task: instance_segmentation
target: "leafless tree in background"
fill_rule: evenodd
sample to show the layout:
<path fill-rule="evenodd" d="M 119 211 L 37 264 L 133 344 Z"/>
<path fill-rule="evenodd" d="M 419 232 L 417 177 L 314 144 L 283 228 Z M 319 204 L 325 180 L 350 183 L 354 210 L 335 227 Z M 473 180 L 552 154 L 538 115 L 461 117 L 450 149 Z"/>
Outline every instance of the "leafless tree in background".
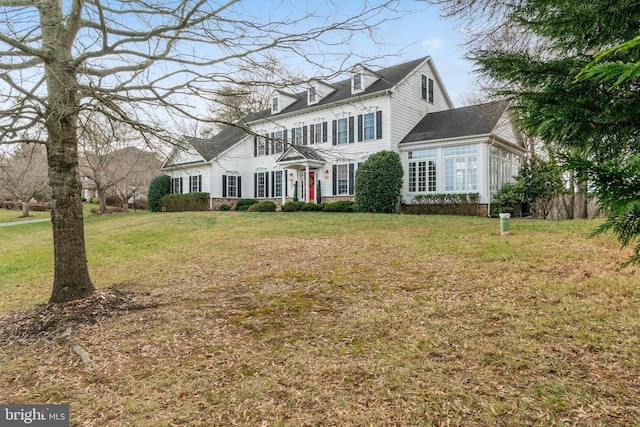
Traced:
<path fill-rule="evenodd" d="M 19 145 L 13 150 L 0 159 L 0 187 L 4 189 L 22 203 L 22 217 L 29 217 L 29 203 L 31 199 L 48 197 L 49 189 L 47 173 L 47 164 L 45 148 L 41 145 L 24 143 Z"/>
<path fill-rule="evenodd" d="M 213 97 L 219 85 L 239 83 L 238 72 L 259 66 L 269 55 L 285 58 L 290 64 L 314 64 L 328 74 L 334 74 L 352 53 L 344 53 L 344 47 L 354 34 L 370 33 L 398 7 L 399 0 L 364 0 L 359 11 L 339 16 L 340 5 L 331 3 L 317 14 L 281 1 L 270 13 L 253 13 L 239 1 L 175 0 L 137 0 L 104 2 L 99 0 L 0 0 L 0 142 L 5 143 L 41 143 L 46 145 L 49 181 L 52 189 L 52 222 L 54 241 L 54 279 L 50 302 L 62 302 L 89 296 L 94 290 L 87 267 L 78 160 L 79 115 L 102 115 L 112 121 L 122 122 L 149 144 L 155 139 L 172 141 L 170 118 L 177 116 L 207 121 L 200 100 Z M 164 109 L 165 115 L 157 115 L 158 108 Z M 252 87 L 261 82 L 245 82 Z"/>

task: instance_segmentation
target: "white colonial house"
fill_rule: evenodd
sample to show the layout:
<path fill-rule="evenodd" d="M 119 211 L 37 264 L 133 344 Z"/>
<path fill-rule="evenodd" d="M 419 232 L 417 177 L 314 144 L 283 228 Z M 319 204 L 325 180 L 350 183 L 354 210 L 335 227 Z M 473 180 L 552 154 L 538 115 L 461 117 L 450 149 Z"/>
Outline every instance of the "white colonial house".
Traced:
<path fill-rule="evenodd" d="M 352 68 L 350 79 L 334 83 L 312 81 L 305 92 L 293 94 L 278 90 L 271 94 L 271 109 L 245 117 L 237 126 L 228 128 L 209 140 L 185 137 L 185 147 L 174 149 L 162 167 L 163 172 L 171 176 L 173 193 L 209 192 L 212 210 L 223 204 L 233 205 L 238 198 L 270 199 L 280 205 L 293 197 L 297 182 L 299 200 L 317 202 L 320 188 L 322 203 L 354 197 L 355 170 L 372 154 L 382 150 L 391 150 L 400 154 L 404 170 L 403 204 L 412 204 L 416 195 L 446 193 L 478 193 L 480 206 L 488 206 L 493 195 L 518 172 L 526 151 L 523 139 L 514 126 L 506 102 L 496 102 L 455 109 L 430 56 L 375 71 L 359 65 Z"/>

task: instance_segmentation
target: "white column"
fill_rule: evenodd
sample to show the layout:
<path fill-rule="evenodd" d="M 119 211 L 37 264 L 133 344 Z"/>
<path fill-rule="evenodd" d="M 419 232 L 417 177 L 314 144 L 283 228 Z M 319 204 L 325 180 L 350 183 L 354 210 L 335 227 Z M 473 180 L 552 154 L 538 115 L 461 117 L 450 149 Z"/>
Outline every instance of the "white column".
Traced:
<path fill-rule="evenodd" d="M 308 163 L 305 167 L 305 202 L 308 203 L 309 201 L 309 168 Z"/>
<path fill-rule="evenodd" d="M 286 189 L 288 185 L 289 180 L 288 182 L 287 170 L 283 168 L 282 173 L 282 184 L 281 182 L 282 187 L 281 190 L 282 204 L 283 206 L 286 202 L 286 198 L 285 194 L 287 193 Z"/>

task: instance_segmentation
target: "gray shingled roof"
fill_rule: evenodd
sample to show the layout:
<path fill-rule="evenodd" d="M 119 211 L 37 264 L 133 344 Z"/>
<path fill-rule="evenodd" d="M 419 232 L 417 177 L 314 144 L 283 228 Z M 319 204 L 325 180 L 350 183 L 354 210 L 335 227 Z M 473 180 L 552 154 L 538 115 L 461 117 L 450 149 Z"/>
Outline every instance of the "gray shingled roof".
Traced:
<path fill-rule="evenodd" d="M 230 126 L 225 129 L 210 139 L 205 139 L 185 136 L 185 140 L 207 161 L 211 160 L 232 146 L 248 135 L 241 127 L 234 126 Z"/>
<path fill-rule="evenodd" d="M 295 97 L 299 100 L 275 115 L 276 116 L 296 111 L 300 111 L 310 107 L 314 108 L 353 97 L 358 97 L 392 88 L 429 57 L 424 57 L 419 59 L 388 67 L 375 72 L 380 78 L 364 91 L 354 95 L 351 91 L 351 80 L 347 79 L 337 83 L 328 84 L 336 89 L 336 90 L 312 106 L 307 105 L 306 91 L 294 95 L 286 94 Z M 248 134 L 241 127 L 231 126 L 222 131 L 210 139 L 205 139 L 185 136 L 185 140 L 207 161 L 211 160 L 239 141 Z M 250 122 L 271 117 L 271 110 L 267 109 L 259 113 L 249 114 L 237 124 L 243 126 Z"/>
<path fill-rule="evenodd" d="M 467 136 L 490 134 L 496 126 L 498 121 L 505 111 L 507 107 L 507 101 L 495 101 L 493 102 L 432 113 L 427 114 L 409 133 L 401 142 L 401 144 L 422 141 L 428 141 Z"/>
<path fill-rule="evenodd" d="M 264 119 L 289 113 L 301 111 L 307 108 L 314 108 L 325 105 L 344 100 L 363 96 L 392 88 L 396 85 L 423 62 L 429 57 L 425 57 L 389 67 L 372 72 L 380 78 L 372 84 L 364 91 L 356 94 L 352 94 L 351 89 L 351 78 L 335 83 L 328 84 L 336 89 L 335 91 L 323 98 L 317 103 L 310 106 L 307 103 L 307 92 L 300 92 L 294 95 L 290 94 L 287 95 L 297 97 L 297 101 L 283 110 L 272 116 L 270 108 L 261 112 L 248 115 L 245 119 L 248 122 Z"/>

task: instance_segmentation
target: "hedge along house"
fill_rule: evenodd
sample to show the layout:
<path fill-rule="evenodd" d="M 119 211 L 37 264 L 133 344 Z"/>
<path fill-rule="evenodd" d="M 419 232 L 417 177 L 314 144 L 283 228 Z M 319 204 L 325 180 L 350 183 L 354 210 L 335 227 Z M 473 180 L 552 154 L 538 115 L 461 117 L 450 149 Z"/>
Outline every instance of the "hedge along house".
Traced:
<path fill-rule="evenodd" d="M 163 172 L 172 177 L 172 193 L 209 192 L 213 210 L 224 204 L 234 205 L 239 198 L 274 200 L 278 205 L 295 198 L 308 202 L 327 202 L 354 198 L 355 177 L 358 166 L 372 154 L 382 150 L 399 152 L 403 160 L 405 179 L 402 199 L 405 204 L 413 204 L 415 196 L 424 193 L 479 193 L 480 203 L 489 205 L 491 196 L 490 170 L 493 148 L 499 148 L 497 162 L 503 153 L 507 153 L 511 163 L 510 173 L 515 174 L 525 151 L 504 104 L 499 102 L 455 110 L 430 56 L 375 71 L 358 64 L 352 68 L 350 78 L 335 84 L 312 79 L 305 91 L 293 94 L 277 89 L 271 93 L 271 109 L 246 116 L 236 127 L 228 128 L 208 140 L 185 136 L 184 147 L 175 147 L 162 167 Z M 509 180 L 498 162 L 496 186 Z M 322 189 L 322 200 L 318 200 L 318 188 Z"/>

